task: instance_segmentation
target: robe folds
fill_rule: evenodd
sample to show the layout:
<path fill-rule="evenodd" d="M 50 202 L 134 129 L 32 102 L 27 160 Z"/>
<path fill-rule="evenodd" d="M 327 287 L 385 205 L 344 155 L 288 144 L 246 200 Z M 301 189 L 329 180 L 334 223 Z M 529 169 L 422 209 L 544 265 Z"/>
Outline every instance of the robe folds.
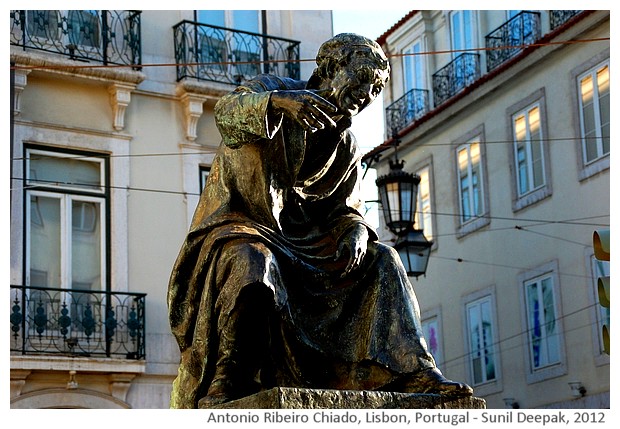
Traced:
<path fill-rule="evenodd" d="M 261 74 L 222 98 L 215 107 L 216 123 L 223 139 L 215 158 L 185 241 L 173 268 L 168 291 L 169 321 L 181 352 L 181 360 L 171 399 L 172 408 L 196 408 L 198 399 L 205 396 L 214 374 L 220 333 L 248 285 L 261 284 L 271 291 L 270 348 L 273 382 L 278 386 L 375 390 L 405 374 L 410 374 L 435 365 L 422 336 L 417 299 L 397 253 L 392 248 L 378 242 L 376 233 L 360 213 L 361 153 L 350 130 L 350 120 L 339 121 L 339 127 L 307 133 L 291 119 L 271 111 L 269 103 L 271 91 L 306 89 L 307 82 Z M 337 258 L 339 242 L 359 224 L 367 228 L 370 237 L 367 253 L 360 267 L 343 276 L 350 257 L 346 252 Z"/>

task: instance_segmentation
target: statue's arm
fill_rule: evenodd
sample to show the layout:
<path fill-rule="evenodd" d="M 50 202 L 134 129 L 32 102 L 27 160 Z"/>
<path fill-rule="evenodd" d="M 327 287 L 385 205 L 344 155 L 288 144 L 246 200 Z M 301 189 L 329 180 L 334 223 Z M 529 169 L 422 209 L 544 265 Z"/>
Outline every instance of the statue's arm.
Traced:
<path fill-rule="evenodd" d="M 282 121 L 282 114 L 277 114 L 270 109 L 270 99 L 272 91 L 265 91 L 259 92 L 249 86 L 243 86 L 221 98 L 215 106 L 215 116 L 216 124 L 225 144 L 233 148 L 262 139 L 271 139 L 279 129 Z"/>
<path fill-rule="evenodd" d="M 329 91 L 314 91 L 303 89 L 289 89 L 267 90 L 260 81 L 251 81 L 223 97 L 215 106 L 215 112 L 216 124 L 226 145 L 234 148 L 261 139 L 272 139 L 281 126 L 283 117 L 286 116 L 296 122 L 305 130 L 311 132 L 328 127 L 337 127 L 330 115 L 336 114 L 337 108 L 322 97 Z"/>

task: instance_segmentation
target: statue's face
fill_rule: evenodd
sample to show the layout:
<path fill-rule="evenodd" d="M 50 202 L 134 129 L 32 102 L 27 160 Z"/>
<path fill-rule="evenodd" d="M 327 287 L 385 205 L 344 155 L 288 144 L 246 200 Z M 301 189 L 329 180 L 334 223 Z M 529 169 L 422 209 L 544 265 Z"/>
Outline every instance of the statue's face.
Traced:
<path fill-rule="evenodd" d="M 380 70 L 370 67 L 368 63 L 362 64 L 354 62 L 337 70 L 331 82 L 331 87 L 335 89 L 329 100 L 339 108 L 339 113 L 349 117 L 357 114 L 365 108 L 378 96 L 385 85 L 385 79 Z"/>

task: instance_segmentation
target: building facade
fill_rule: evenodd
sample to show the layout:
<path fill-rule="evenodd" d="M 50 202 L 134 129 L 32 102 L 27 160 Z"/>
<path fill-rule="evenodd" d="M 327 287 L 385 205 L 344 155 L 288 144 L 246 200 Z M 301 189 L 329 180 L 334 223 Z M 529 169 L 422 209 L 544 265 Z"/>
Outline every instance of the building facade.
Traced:
<path fill-rule="evenodd" d="M 466 11 L 456 11 L 412 11 L 378 39 L 391 60 L 392 77 L 384 93 L 386 141 L 365 155 L 365 161 L 380 176 L 389 173 L 388 160 L 394 158 L 394 145 L 398 144 L 397 157 L 405 161 L 405 170 L 420 176 L 415 226 L 433 242 L 427 273 L 414 282 L 419 299 L 427 341 L 446 376 L 470 383 L 490 408 L 608 408 L 610 383 L 609 358 L 603 351 L 600 326 L 609 320 L 609 311 L 598 304 L 596 277 L 609 271 L 609 264 L 593 259 L 592 234 L 597 229 L 610 227 L 610 92 L 609 11 Z M 394 241 L 394 236 L 385 228 L 380 231 L 384 241 Z"/>
<path fill-rule="evenodd" d="M 178 367 L 179 352 L 168 325 L 166 298 L 168 278 L 192 216 L 220 138 L 214 123 L 213 108 L 218 98 L 246 79 L 264 71 L 307 80 L 314 64 L 298 60 L 314 57 L 321 43 L 332 36 L 332 19 L 330 11 L 15 11 L 11 11 L 11 182 L 10 297 L 11 351 L 11 408 L 167 408 L 171 386 Z"/>

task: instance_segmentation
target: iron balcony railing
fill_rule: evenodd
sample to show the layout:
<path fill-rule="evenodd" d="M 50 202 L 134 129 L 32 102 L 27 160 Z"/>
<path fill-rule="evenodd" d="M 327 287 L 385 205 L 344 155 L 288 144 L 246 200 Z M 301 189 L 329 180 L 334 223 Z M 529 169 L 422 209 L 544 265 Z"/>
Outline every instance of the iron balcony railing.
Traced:
<path fill-rule="evenodd" d="M 506 61 L 524 50 L 526 46 L 533 43 L 540 38 L 541 33 L 540 20 L 540 13 L 524 11 L 518 14 L 490 33 L 485 37 L 486 45 L 487 70 L 491 71 Z"/>
<path fill-rule="evenodd" d="M 69 10 L 65 11 L 55 10 L 12 10 L 10 14 L 10 45 L 21 46 L 24 50 L 32 49 L 57 53 L 77 60 L 98 62 L 104 64 L 128 65 L 137 66 L 141 64 L 141 11 L 119 11 Z"/>
<path fill-rule="evenodd" d="M 553 30 L 566 22 L 581 12 L 583 10 L 550 10 L 550 29 Z"/>
<path fill-rule="evenodd" d="M 401 130 L 414 121 L 421 117 L 429 111 L 429 91 L 421 89 L 412 89 L 390 105 L 385 109 L 386 115 L 386 128 L 392 132 Z"/>
<path fill-rule="evenodd" d="M 460 92 L 475 81 L 480 77 L 480 63 L 478 54 L 468 53 L 462 53 L 447 65 L 435 73 L 432 78 L 434 107 L 437 107 L 452 97 Z"/>
<path fill-rule="evenodd" d="M 183 21 L 173 27 L 176 63 L 177 67 L 177 82 L 187 77 L 216 82 L 238 84 L 261 73 L 271 73 L 279 76 L 299 79 L 300 75 L 299 60 L 299 48 L 300 42 L 276 37 L 188 21 Z"/>
<path fill-rule="evenodd" d="M 115 357 L 137 360 L 145 358 L 145 294 L 20 286 L 11 286 L 11 309 L 10 314 L 11 336 L 11 352 L 18 352 L 24 355 L 57 354 L 72 356 Z"/>

